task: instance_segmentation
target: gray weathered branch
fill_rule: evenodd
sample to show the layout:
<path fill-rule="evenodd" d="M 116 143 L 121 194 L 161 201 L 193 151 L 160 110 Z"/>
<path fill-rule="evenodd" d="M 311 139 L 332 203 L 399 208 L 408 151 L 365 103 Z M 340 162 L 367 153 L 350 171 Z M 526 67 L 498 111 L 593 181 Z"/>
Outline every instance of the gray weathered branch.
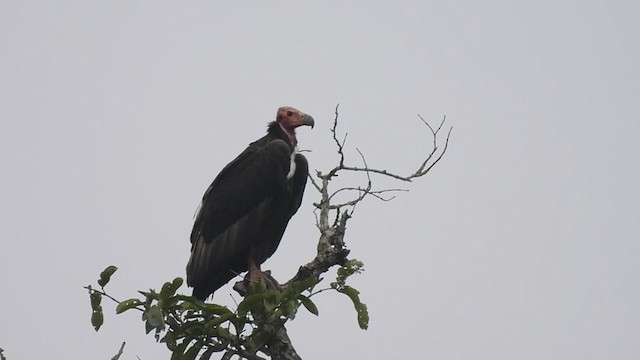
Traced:
<path fill-rule="evenodd" d="M 415 171 L 407 175 L 400 175 L 381 169 L 369 167 L 363 154 L 358 150 L 363 166 L 352 166 L 346 165 L 345 146 L 347 135 L 338 136 L 337 129 L 339 113 L 336 105 L 334 121 L 331 130 L 333 140 L 336 145 L 339 158 L 338 165 L 326 172 L 316 171 L 315 176 L 309 174 L 309 179 L 314 188 L 320 193 L 320 202 L 314 203 L 316 216 L 316 225 L 320 233 L 316 256 L 308 263 L 300 267 L 295 275 L 282 286 L 285 287 L 295 282 L 307 279 L 311 277 L 318 278 L 334 266 L 344 265 L 348 259 L 349 251 L 345 245 L 344 238 L 348 221 L 352 216 L 354 207 L 368 196 L 372 196 L 383 201 L 390 201 L 393 197 L 385 198 L 381 194 L 408 190 L 394 188 L 373 190 L 371 174 L 376 174 L 408 182 L 425 175 L 440 161 L 447 149 L 452 127 L 448 130 L 442 150 L 439 152 L 438 136 L 447 117 L 435 129 L 419 115 L 418 116 L 431 132 L 433 145 L 431 150 Z M 297 360 L 301 359 L 294 348 L 283 324 L 271 330 L 273 335 L 269 338 L 261 350 L 275 360 Z M 365 186 L 352 187 L 344 187 L 330 192 L 330 181 L 342 171 L 363 172 L 367 173 L 367 181 Z M 354 195 L 346 201 L 333 203 L 334 198 L 339 193 Z M 257 326 L 274 326 L 258 315 L 255 320 Z"/>
<path fill-rule="evenodd" d="M 119 360 L 120 356 L 124 353 L 123 352 L 125 346 L 125 342 L 123 342 L 117 354 L 112 357 L 111 360 Z"/>

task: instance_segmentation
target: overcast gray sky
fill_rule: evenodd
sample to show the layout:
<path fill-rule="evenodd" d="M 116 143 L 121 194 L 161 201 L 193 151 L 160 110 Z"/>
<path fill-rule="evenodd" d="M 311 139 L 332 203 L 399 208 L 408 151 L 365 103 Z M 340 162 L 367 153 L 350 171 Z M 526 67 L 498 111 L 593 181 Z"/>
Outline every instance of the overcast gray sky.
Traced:
<path fill-rule="evenodd" d="M 430 138 L 415 114 L 437 123 L 444 114 L 455 128 L 448 153 L 434 171 L 388 204 L 369 200 L 357 209 L 346 236 L 353 256 L 364 261 L 367 270 L 354 281 L 371 313 L 370 330 L 360 331 L 348 298 L 332 294 L 319 297 L 320 318 L 302 312 L 288 329 L 303 359 L 354 358 L 495 359 L 638 359 L 640 355 L 640 172 L 638 164 L 640 125 L 640 4 L 630 1 L 448 1 L 444 2 L 305 1 L 234 2 L 230 4 L 122 1 L 1 1 L 0 7 L 0 345 L 9 359 L 107 359 L 114 355 L 122 341 L 128 341 L 123 359 L 168 359 L 168 350 L 145 335 L 138 313 L 115 316 L 106 302 L 106 325 L 96 335 L 89 323 L 89 302 L 82 286 L 94 281 L 102 269 L 111 263 L 121 267 L 109 288 L 122 299 L 185 273 L 192 217 L 203 192 L 221 168 L 263 132 L 280 105 L 292 105 L 315 116 L 317 127 L 297 133 L 312 168 L 325 169 L 335 161 L 328 130 L 336 103 L 341 102 L 341 126 L 348 134 L 349 157 L 357 162 L 356 146 L 364 152 L 370 165 L 402 173 L 412 171 L 430 146 Z M 303 206 L 290 225 L 278 252 L 264 265 L 285 280 L 313 256 L 317 236 L 311 204 L 318 196 L 308 190 Z M 228 286 L 216 293 L 216 301 L 233 305 Z M 380 186 L 399 186 L 382 180 Z"/>

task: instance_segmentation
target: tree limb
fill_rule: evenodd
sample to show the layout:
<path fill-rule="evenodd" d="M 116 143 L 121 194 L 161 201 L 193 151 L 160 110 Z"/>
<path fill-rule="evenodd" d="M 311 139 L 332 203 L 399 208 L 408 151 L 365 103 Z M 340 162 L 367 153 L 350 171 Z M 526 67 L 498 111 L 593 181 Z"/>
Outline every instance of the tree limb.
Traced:
<path fill-rule="evenodd" d="M 316 208 L 316 225 L 320 233 L 316 256 L 308 263 L 300 267 L 295 275 L 282 286 L 286 287 L 310 277 L 317 278 L 334 266 L 342 266 L 347 262 L 350 251 L 345 245 L 344 238 L 348 221 L 351 217 L 355 206 L 369 195 L 383 201 L 391 201 L 394 197 L 386 198 L 380 195 L 389 192 L 408 191 L 405 189 L 393 188 L 373 190 L 371 174 L 376 174 L 407 182 L 426 175 L 442 158 L 447 149 L 452 127 L 448 130 L 443 148 L 439 152 L 438 141 L 438 136 L 446 119 L 444 116 L 436 130 L 418 114 L 418 116 L 431 132 L 433 145 L 431 150 L 415 171 L 407 175 L 401 175 L 382 169 L 369 167 L 364 156 L 360 150 L 356 148 L 361 158 L 363 166 L 352 166 L 346 165 L 345 147 L 347 136 L 346 132 L 342 137 L 338 135 L 337 129 L 339 113 L 337 104 L 333 125 L 330 130 L 338 153 L 338 165 L 326 172 L 316 170 L 315 175 L 310 174 L 309 178 L 313 186 L 320 194 L 320 201 L 313 204 Z M 266 343 L 266 352 L 272 359 L 285 360 L 301 359 L 293 347 L 283 323 L 279 328 L 274 330 L 272 335 Z M 343 187 L 334 191 L 330 191 L 330 182 L 340 171 L 365 172 L 367 176 L 366 186 L 355 186 Z M 354 197 L 342 202 L 333 203 L 335 195 L 354 193 Z M 260 326 L 267 323 L 262 319 L 256 318 L 256 324 Z M 336 220 L 329 221 L 334 215 Z"/>
<path fill-rule="evenodd" d="M 125 342 L 123 342 L 117 354 L 112 357 L 111 360 L 119 360 L 120 356 L 124 353 L 123 352 L 125 346 Z"/>

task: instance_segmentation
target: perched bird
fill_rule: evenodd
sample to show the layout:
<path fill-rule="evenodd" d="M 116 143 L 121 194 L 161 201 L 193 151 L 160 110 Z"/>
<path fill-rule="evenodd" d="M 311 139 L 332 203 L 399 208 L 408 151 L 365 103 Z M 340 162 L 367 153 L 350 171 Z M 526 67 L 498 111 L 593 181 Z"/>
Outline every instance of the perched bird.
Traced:
<path fill-rule="evenodd" d="M 260 265 L 273 255 L 279 244 L 290 219 L 300 207 L 308 175 L 308 164 L 306 158 L 297 152 L 296 128 L 303 125 L 314 126 L 314 118 L 292 107 L 285 106 L 278 109 L 276 119 L 268 124 L 267 134 L 253 143 L 222 170 L 206 191 L 195 217 L 195 221 L 191 234 L 191 254 L 187 267 L 187 284 L 193 288 L 193 297 L 203 300 L 237 275 L 248 270 L 249 279 L 255 281 L 262 279 L 269 281 L 270 275 L 261 271 Z"/>

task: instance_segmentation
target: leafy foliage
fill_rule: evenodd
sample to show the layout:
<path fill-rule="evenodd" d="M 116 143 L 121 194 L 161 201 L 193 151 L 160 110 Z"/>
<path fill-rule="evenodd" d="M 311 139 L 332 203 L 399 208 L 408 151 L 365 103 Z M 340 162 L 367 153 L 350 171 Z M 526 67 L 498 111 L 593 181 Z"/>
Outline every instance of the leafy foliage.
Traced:
<path fill-rule="evenodd" d="M 103 288 L 107 285 L 110 280 L 111 276 L 114 274 L 117 269 L 117 267 L 112 265 L 106 268 L 102 271 L 98 280 L 98 284 Z"/>
<path fill-rule="evenodd" d="M 356 310 L 358 323 L 359 327 L 364 330 L 368 329 L 369 316 L 366 304 L 362 303 L 359 297 L 359 291 L 352 287 L 346 284 L 347 278 L 352 275 L 361 273 L 363 270 L 363 263 L 356 259 L 352 259 L 347 261 L 342 267 L 338 269 L 336 282 L 331 283 L 331 287 L 337 291 L 346 295 L 351 299 Z"/>
<path fill-rule="evenodd" d="M 101 304 L 102 294 L 98 292 L 91 292 L 90 295 L 91 309 L 92 307 L 91 323 L 94 327 L 97 332 L 104 322 L 104 317 Z"/>
<path fill-rule="evenodd" d="M 250 291 L 234 310 L 218 304 L 206 303 L 195 298 L 177 293 L 184 281 L 179 277 L 163 284 L 159 292 L 152 289 L 148 291 L 140 291 L 141 297 L 118 301 L 106 292 L 104 288 L 117 269 L 114 265 L 107 268 L 102 272 L 98 281 L 101 291 L 87 285 L 92 310 L 91 323 L 97 331 L 104 323 L 101 301 L 104 296 L 117 303 L 115 310 L 117 314 L 133 310 L 141 311 L 147 334 L 153 332 L 156 341 L 164 343 L 172 353 L 171 359 L 190 360 L 198 359 L 207 360 L 215 353 L 221 353 L 223 359 L 229 359 L 235 355 L 249 359 L 263 359 L 261 353 L 268 354 L 265 344 L 275 331 L 282 327 L 286 322 L 294 319 L 300 306 L 317 316 L 319 311 L 316 305 L 310 298 L 324 291 L 333 290 L 343 293 L 351 298 L 358 312 L 358 321 L 361 328 L 366 329 L 368 316 L 365 305 L 360 302 L 357 290 L 345 284 L 348 277 L 362 271 L 362 263 L 356 260 L 349 260 L 338 272 L 337 280 L 329 288 L 313 291 L 321 279 L 313 277 L 291 283 L 281 290 L 266 289 L 261 283 L 250 287 Z"/>

